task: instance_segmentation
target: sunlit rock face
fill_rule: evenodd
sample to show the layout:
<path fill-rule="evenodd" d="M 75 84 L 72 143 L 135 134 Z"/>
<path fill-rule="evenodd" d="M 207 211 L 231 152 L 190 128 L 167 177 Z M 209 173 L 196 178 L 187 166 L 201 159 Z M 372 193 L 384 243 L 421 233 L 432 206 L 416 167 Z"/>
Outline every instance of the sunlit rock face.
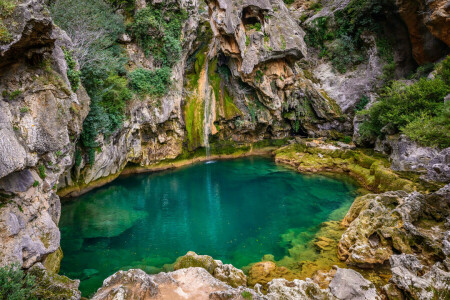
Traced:
<path fill-rule="evenodd" d="M 2 19 L 10 35 L 9 39 L 0 46 L 0 90 L 2 97 L 0 104 L 0 219 L 4 222 L 0 222 L 0 265 L 18 262 L 27 269 L 37 262 L 42 262 L 59 247 L 60 234 L 57 226 L 60 215 L 60 202 L 54 188 L 61 173 L 72 166 L 75 143 L 81 131 L 82 123 L 88 112 L 90 99 L 82 87 L 72 87 L 67 77 L 67 67 L 62 48 L 70 49 L 71 42 L 67 35 L 53 24 L 48 11 L 43 1 L 17 1 L 16 6 Z"/>

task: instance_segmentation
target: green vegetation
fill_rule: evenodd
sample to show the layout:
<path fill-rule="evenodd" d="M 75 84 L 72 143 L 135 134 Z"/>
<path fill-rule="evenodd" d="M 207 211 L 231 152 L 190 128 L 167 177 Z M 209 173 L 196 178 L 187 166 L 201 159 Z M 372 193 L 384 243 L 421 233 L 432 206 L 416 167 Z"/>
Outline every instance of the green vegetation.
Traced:
<path fill-rule="evenodd" d="M 105 0 L 113 7 L 119 9 L 123 9 L 130 15 L 132 15 L 134 13 L 135 5 L 135 0 Z"/>
<path fill-rule="evenodd" d="M 25 275 L 18 263 L 10 265 L 0 268 L 0 300 L 21 300 L 38 299 L 32 294 L 36 289 L 35 277 L 31 275 Z"/>
<path fill-rule="evenodd" d="M 19 90 L 12 91 L 10 94 L 7 90 L 6 91 L 5 89 L 2 93 L 2 98 L 3 96 L 5 100 L 15 100 L 23 93 Z"/>
<path fill-rule="evenodd" d="M 413 84 L 408 85 L 400 81 L 394 81 L 390 86 L 386 87 L 384 91 L 380 96 L 379 101 L 372 106 L 369 110 L 360 112 L 367 116 L 368 120 L 361 125 L 360 130 L 363 139 L 370 140 L 387 132 L 402 132 L 412 139 L 426 146 L 437 146 L 443 148 L 450 146 L 450 103 L 444 103 L 444 97 L 450 93 L 450 57 L 447 57 L 442 63 L 437 66 L 435 78 L 431 79 L 421 78 Z"/>
<path fill-rule="evenodd" d="M 39 177 L 44 180 L 46 177 L 46 169 L 44 165 L 42 164 L 38 166 L 38 169 Z"/>
<path fill-rule="evenodd" d="M 168 67 L 164 67 L 159 69 L 154 70 L 150 70 L 141 68 L 137 69 L 129 74 L 130 82 L 130 86 L 137 92 L 143 94 L 147 94 L 151 96 L 161 96 L 165 95 L 168 91 L 171 81 L 170 77 L 171 75 L 171 69 Z"/>
<path fill-rule="evenodd" d="M 243 291 L 241 294 L 241 296 L 245 299 L 249 299 L 249 300 L 253 299 L 252 295 L 251 293 L 247 291 Z M 284 0 L 285 2 L 288 1 L 294 1 L 292 0 Z"/>
<path fill-rule="evenodd" d="M 224 65 L 219 67 L 218 64 L 218 59 L 215 59 L 209 63 L 208 76 L 209 83 L 212 87 L 214 91 L 217 109 L 225 119 L 229 120 L 241 115 L 241 113 L 234 103 L 232 98 L 227 88 L 227 84 L 224 84 L 224 81 L 228 81 L 231 76 L 231 72 L 228 67 Z"/>
<path fill-rule="evenodd" d="M 307 33 L 305 40 L 309 46 L 320 49 L 320 57 L 326 57 L 331 61 L 335 69 L 341 73 L 345 73 L 349 67 L 361 63 L 366 57 L 366 48 L 365 43 L 362 38 L 362 32 L 369 32 L 374 33 L 380 37 L 382 32 L 382 21 L 388 18 L 389 12 L 394 11 L 393 3 L 387 0 L 378 1 L 362 0 L 351 0 L 345 9 L 337 11 L 334 15 L 334 22 L 332 22 L 326 17 L 321 17 L 314 20 L 311 26 L 306 29 Z M 387 73 L 392 73 L 392 65 L 391 54 L 385 51 L 380 51 L 380 56 L 386 60 L 388 64 Z M 386 46 L 386 42 L 379 43 L 377 40 L 377 45 Z M 317 10 L 319 8 L 315 6 L 311 9 Z"/>
<path fill-rule="evenodd" d="M 362 111 L 370 101 L 369 97 L 368 97 L 365 95 L 363 95 L 355 106 L 355 111 Z"/>
<path fill-rule="evenodd" d="M 130 25 L 128 29 L 136 39 L 141 48 L 145 51 L 146 55 L 152 55 L 156 62 L 159 67 L 171 67 L 178 61 L 181 55 L 181 31 L 183 23 L 187 18 L 187 12 L 179 8 L 177 4 L 166 4 L 162 7 L 150 6 L 140 10 L 136 13 L 134 22 Z"/>
<path fill-rule="evenodd" d="M 287 5 L 289 5 L 295 2 L 295 0 L 283 0 L 283 2 Z"/>
<path fill-rule="evenodd" d="M 0 0 L 0 43 L 4 43 L 4 44 L 12 41 L 12 36 L 7 27 L 4 23 L 4 19 L 10 16 L 13 12 L 16 6 L 17 5 L 16 0 Z"/>
<path fill-rule="evenodd" d="M 69 67 L 67 74 L 73 90 L 76 91 L 80 78 L 91 99 L 91 106 L 89 114 L 84 123 L 81 141 L 83 147 L 89 154 L 91 163 L 95 158 L 95 150 L 98 146 L 96 141 L 97 135 L 102 134 L 107 138 L 122 125 L 125 115 L 126 102 L 132 98 L 132 94 L 128 87 L 128 81 L 126 75 L 125 65 L 127 58 L 121 47 L 116 42 L 118 36 L 124 33 L 125 29 L 122 17 L 114 12 L 113 8 L 107 3 L 101 0 L 58 0 L 51 3 L 50 8 L 54 22 L 67 32 L 74 42 L 73 51 L 66 50 L 64 54 Z M 124 5 L 130 1 L 108 1 L 114 5 L 120 6 Z M 80 66 L 80 74 L 75 69 L 75 58 Z"/>
<path fill-rule="evenodd" d="M 68 67 L 67 72 L 67 76 L 69 81 L 71 85 L 72 91 L 75 92 L 78 90 L 80 83 L 80 76 L 81 72 L 76 69 L 76 62 L 74 58 L 73 57 L 73 51 L 67 50 L 68 49 L 63 49 L 65 59 Z"/>
<path fill-rule="evenodd" d="M 30 108 L 25 106 L 20 108 L 20 113 L 25 113 L 29 112 L 30 109 L 28 109 Z"/>
<path fill-rule="evenodd" d="M 33 184 L 33 187 L 37 187 L 39 185 L 39 181 L 35 180 Z"/>

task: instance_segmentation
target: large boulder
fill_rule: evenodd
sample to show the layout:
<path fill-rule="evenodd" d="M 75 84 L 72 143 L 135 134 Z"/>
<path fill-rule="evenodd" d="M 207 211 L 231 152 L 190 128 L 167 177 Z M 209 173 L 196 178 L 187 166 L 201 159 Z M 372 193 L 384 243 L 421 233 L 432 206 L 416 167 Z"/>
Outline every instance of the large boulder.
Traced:
<path fill-rule="evenodd" d="M 219 260 L 215 260 L 211 257 L 206 255 L 197 255 L 195 252 L 189 251 L 186 255 L 178 258 L 174 265 L 174 269 L 176 270 L 193 267 L 198 267 L 202 268 L 206 270 L 212 275 L 216 278 L 229 285 L 233 287 L 243 286 L 247 286 L 247 278 L 242 270 L 236 268 L 230 264 L 224 264 Z"/>
<path fill-rule="evenodd" d="M 72 166 L 76 142 L 81 132 L 83 121 L 88 112 L 90 100 L 83 87 L 72 87 L 67 77 L 68 68 L 63 49 L 71 49 L 72 42 L 65 33 L 54 24 L 43 0 L 18 0 L 8 10 L 2 11 L 2 30 L 7 30 L 7 37 L 0 42 L 0 123 L 0 212 L 2 222 L 0 222 L 0 266 L 18 260 L 27 269 L 37 262 L 43 262 L 48 256 L 59 248 L 60 234 L 57 226 L 60 215 L 60 201 L 55 192 L 56 185 L 61 174 Z"/>
<path fill-rule="evenodd" d="M 376 141 L 375 150 L 388 154 L 392 162 L 391 167 L 393 170 L 402 171 L 409 171 L 423 174 L 423 178 L 428 180 L 447 183 L 450 182 L 450 148 L 440 150 L 435 148 L 421 146 L 404 135 L 392 135 Z"/>
<path fill-rule="evenodd" d="M 380 300 L 381 298 L 378 294 L 376 289 L 373 283 L 367 280 L 360 274 L 354 270 L 348 269 L 337 268 L 337 272 L 330 283 L 329 287 L 330 291 L 333 295 L 339 299 L 369 300 Z"/>
<path fill-rule="evenodd" d="M 80 282 L 79 280 L 71 280 L 67 277 L 56 274 L 49 271 L 40 263 L 36 263 L 29 271 L 30 275 L 34 276 L 37 287 L 33 292 L 34 295 L 38 297 L 38 299 L 59 300 L 77 300 L 81 299 L 81 293 L 78 289 Z"/>
<path fill-rule="evenodd" d="M 392 273 L 392 277 L 390 280 L 390 284 L 384 287 L 389 299 L 393 299 L 396 297 L 403 296 L 404 298 L 421 300 L 442 299 L 450 299 L 450 269 L 442 263 L 436 263 L 430 268 L 426 268 L 415 255 L 402 254 L 391 256 L 390 261 Z"/>
<path fill-rule="evenodd" d="M 160 273 L 156 275 L 149 275 L 141 270 L 135 269 L 127 271 L 120 271 L 104 280 L 103 286 L 97 292 L 92 299 L 95 300 L 118 299 L 165 299 L 169 300 L 188 299 L 242 299 L 242 295 L 248 295 L 254 299 L 265 299 L 254 291 L 243 287 L 236 289 L 215 278 L 207 271 L 203 268 L 196 267 L 183 269 L 168 273 Z"/>
<path fill-rule="evenodd" d="M 447 242 L 447 233 L 450 228 L 447 219 L 450 215 L 450 184 L 436 192 L 426 195 L 415 192 L 409 194 L 403 191 L 391 192 L 376 195 L 372 194 L 357 198 L 352 205 L 343 222 L 348 228 L 342 236 L 338 246 L 338 255 L 349 264 L 361 267 L 371 267 L 387 263 L 394 252 L 407 253 L 419 252 L 426 257 L 445 257 L 444 249 Z"/>

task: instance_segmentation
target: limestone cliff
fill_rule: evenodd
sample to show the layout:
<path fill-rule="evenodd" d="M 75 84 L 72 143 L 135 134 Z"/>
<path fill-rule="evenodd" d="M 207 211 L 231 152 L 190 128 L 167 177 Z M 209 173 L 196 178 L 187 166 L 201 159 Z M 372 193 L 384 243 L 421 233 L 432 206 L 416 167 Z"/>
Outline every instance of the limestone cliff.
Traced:
<path fill-rule="evenodd" d="M 59 176 L 73 165 L 74 147 L 82 128 L 82 123 L 88 112 L 90 100 L 81 86 L 71 86 L 67 76 L 68 65 L 66 61 L 64 52 L 70 50 L 71 42 L 65 33 L 53 24 L 44 2 L 39 0 L 15 1 L 8 12 L 2 14 L 2 24 L 8 32 L 7 39 L 2 40 L 0 46 L 0 88 L 2 97 L 0 101 L 0 220 L 0 265 L 18 262 L 26 269 L 38 262 L 45 262 L 59 247 L 60 235 L 58 224 L 61 211 L 59 197 L 55 194 Z"/>

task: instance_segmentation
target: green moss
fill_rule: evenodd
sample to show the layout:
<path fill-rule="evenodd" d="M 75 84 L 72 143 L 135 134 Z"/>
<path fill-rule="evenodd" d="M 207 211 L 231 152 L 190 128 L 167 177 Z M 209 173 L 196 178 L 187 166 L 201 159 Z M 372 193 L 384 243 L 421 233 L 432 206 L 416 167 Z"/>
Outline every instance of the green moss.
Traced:
<path fill-rule="evenodd" d="M 358 181 L 361 185 L 370 190 L 376 192 L 383 192 L 391 190 L 398 190 L 413 191 L 416 187 L 425 191 L 426 187 L 403 178 L 398 174 L 386 167 L 386 162 L 382 159 L 368 155 L 359 150 L 333 150 L 310 147 L 303 143 L 288 146 L 275 151 L 276 159 L 281 162 L 286 162 L 297 167 L 298 171 L 311 172 L 324 172 L 347 173 Z"/>
<path fill-rule="evenodd" d="M 63 253 L 61 247 L 59 247 L 58 250 L 48 255 L 43 264 L 47 270 L 55 274 L 57 274 L 59 271 L 60 267 L 60 263 L 63 257 Z"/>
<path fill-rule="evenodd" d="M 233 101 L 226 86 L 223 81 L 218 72 L 218 59 L 216 58 L 211 61 L 208 71 L 208 80 L 213 89 L 217 106 L 218 106 L 220 112 L 222 112 L 225 119 L 229 120 L 241 115 L 243 114 L 236 106 Z"/>

